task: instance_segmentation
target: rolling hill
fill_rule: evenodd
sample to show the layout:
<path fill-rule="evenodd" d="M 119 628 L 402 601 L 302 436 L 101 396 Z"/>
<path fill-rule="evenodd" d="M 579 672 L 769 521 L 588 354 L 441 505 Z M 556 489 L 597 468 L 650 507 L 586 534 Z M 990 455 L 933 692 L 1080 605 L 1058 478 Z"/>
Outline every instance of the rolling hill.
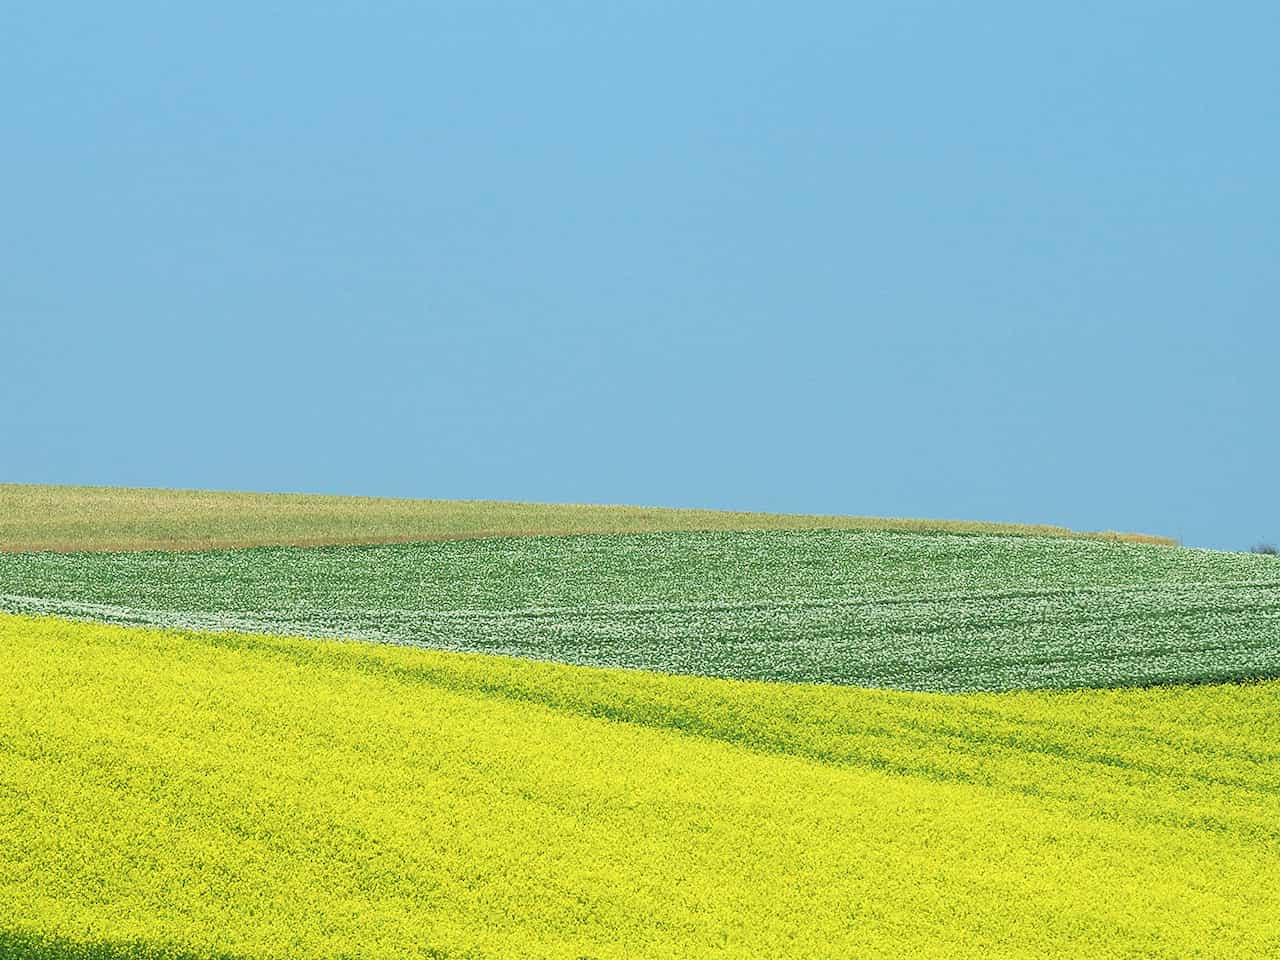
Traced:
<path fill-rule="evenodd" d="M 263 960 L 267 958 L 744 957 L 1263 957 L 1280 950 L 1280 671 L 1280 561 L 1039 528 L 410 501 L 8 486 L 0 491 L 0 715 L 0 956 L 31 960 Z"/>
<path fill-rule="evenodd" d="M 19 957 L 784 957 L 1274 956 L 1280 941 L 1280 684 L 1001 694 L 941 695 L 677 677 L 371 645 L 162 631 L 2 616 L 0 628 L 4 769 L 0 792 L 0 892 L 7 942 Z"/>

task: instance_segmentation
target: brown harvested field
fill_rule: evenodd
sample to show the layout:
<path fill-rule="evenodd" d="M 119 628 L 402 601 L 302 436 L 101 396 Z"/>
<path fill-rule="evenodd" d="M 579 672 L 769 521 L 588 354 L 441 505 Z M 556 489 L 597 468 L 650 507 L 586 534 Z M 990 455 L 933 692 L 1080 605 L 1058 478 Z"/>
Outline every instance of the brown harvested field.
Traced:
<path fill-rule="evenodd" d="M 403 542 L 507 536 L 749 529 L 887 529 L 904 531 L 1100 537 L 1166 544 L 1175 542 L 1167 538 L 1115 533 L 1077 533 L 1062 527 L 957 521 L 760 513 L 623 506 L 437 500 L 105 487 L 0 484 L 0 550 L 182 550 L 261 545 L 312 545 Z"/>

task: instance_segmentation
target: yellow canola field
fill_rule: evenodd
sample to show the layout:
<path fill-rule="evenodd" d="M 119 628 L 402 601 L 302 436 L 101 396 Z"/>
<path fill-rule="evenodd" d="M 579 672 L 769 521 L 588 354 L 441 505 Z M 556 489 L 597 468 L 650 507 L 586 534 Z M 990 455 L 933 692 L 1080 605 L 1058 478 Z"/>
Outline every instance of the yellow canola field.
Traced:
<path fill-rule="evenodd" d="M 1260 957 L 1280 954 L 1280 683 L 1159 689 L 949 696 L 673 677 L 407 649 L 265 637 L 199 634 L 0 616 L 0 954 L 35 957 L 807 957 Z"/>

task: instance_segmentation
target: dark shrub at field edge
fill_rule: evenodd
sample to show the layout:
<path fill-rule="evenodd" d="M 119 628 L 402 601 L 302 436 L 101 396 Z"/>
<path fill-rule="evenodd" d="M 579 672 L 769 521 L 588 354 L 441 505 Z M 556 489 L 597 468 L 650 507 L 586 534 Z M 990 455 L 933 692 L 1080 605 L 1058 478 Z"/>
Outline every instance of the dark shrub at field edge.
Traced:
<path fill-rule="evenodd" d="M 1250 551 L 1251 553 L 1274 556 L 1280 555 L 1280 548 L 1273 544 L 1267 543 L 1261 543 L 1253 546 Z"/>

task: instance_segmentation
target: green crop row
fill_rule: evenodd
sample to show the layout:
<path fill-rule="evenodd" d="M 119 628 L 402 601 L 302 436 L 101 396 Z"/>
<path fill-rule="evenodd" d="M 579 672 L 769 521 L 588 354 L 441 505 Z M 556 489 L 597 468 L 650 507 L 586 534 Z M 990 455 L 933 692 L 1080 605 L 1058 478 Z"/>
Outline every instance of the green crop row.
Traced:
<path fill-rule="evenodd" d="M 0 609 L 126 623 L 351 638 L 605 666 L 623 666 L 683 674 L 944 691 L 1194 682 L 1280 675 L 1280 564 L 1274 558 L 1091 540 L 817 530 L 522 538 L 355 547 L 251 549 L 180 553 L 0 554 Z"/>

